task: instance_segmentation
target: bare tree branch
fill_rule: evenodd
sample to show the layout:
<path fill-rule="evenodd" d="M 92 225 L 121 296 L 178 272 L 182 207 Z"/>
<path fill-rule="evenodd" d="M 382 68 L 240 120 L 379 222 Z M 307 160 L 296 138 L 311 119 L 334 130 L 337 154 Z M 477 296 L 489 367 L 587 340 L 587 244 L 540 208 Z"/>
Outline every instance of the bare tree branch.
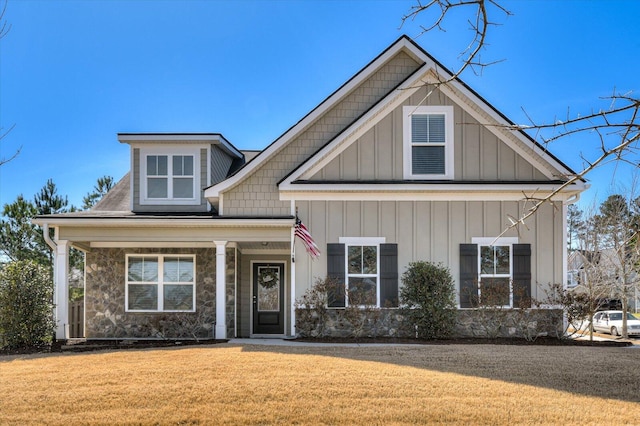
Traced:
<path fill-rule="evenodd" d="M 590 159 L 584 154 L 580 154 L 583 164 L 582 170 L 568 176 L 558 176 L 566 181 L 551 191 L 543 194 L 534 193 L 524 194 L 525 206 L 519 218 L 509 217 L 510 225 L 499 236 L 503 235 L 509 230 L 525 224 L 525 221 L 535 214 L 543 204 L 550 202 L 573 184 L 584 180 L 586 176 L 595 169 L 609 162 L 625 163 L 640 167 L 640 148 L 638 144 L 640 137 L 640 121 L 638 117 L 640 109 L 640 99 L 632 96 L 631 93 L 618 94 L 614 92 L 608 99 L 610 102 L 608 108 L 591 112 L 585 115 L 572 115 L 568 108 L 565 120 L 554 119 L 551 123 L 537 123 L 524 111 L 530 124 L 484 123 L 479 124 L 485 126 L 494 126 L 515 132 L 526 132 L 545 149 L 550 143 L 567 139 L 573 136 L 581 136 L 594 139 L 600 148 L 596 159 Z M 436 15 L 431 25 L 421 26 L 422 31 L 420 35 L 435 29 L 445 31 L 443 25 L 445 19 L 455 9 L 468 9 L 471 17 L 468 21 L 471 33 L 471 41 L 461 53 L 462 66 L 448 78 L 441 77 L 429 90 L 423 102 L 440 86 L 454 81 L 468 68 L 483 68 L 491 64 L 482 61 L 480 57 L 481 52 L 487 45 L 488 28 L 495 25 L 489 14 L 496 13 L 508 16 L 513 15 L 496 0 L 432 0 L 424 4 L 420 0 L 411 8 L 409 13 L 402 18 L 402 23 L 413 21 L 422 16 L 428 17 L 426 12 L 434 11 Z"/>

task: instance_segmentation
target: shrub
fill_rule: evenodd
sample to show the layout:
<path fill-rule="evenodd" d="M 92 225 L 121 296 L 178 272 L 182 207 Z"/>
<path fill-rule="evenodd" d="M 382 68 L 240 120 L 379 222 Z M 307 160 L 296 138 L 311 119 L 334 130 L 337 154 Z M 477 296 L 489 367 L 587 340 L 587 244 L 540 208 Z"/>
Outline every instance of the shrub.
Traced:
<path fill-rule="evenodd" d="M 18 261 L 6 265 L 0 272 L 0 345 L 11 349 L 35 347 L 40 347 L 51 343 L 55 327 L 53 315 L 53 286 L 50 269 L 33 261 Z"/>
<path fill-rule="evenodd" d="M 451 333 L 455 325 L 456 314 L 455 291 L 453 279 L 448 268 L 442 265 L 423 261 L 411 262 L 401 278 L 403 286 L 400 293 L 400 301 L 403 306 L 403 312 L 409 326 L 414 328 L 416 337 L 427 339 L 434 339 L 448 337 Z"/>
<path fill-rule="evenodd" d="M 334 294 L 338 285 L 336 281 L 330 278 L 318 278 L 311 288 L 307 290 L 301 298 L 295 301 L 296 317 L 296 328 L 302 337 L 324 337 L 326 330 L 326 324 L 328 320 L 328 305 L 329 297 Z"/>

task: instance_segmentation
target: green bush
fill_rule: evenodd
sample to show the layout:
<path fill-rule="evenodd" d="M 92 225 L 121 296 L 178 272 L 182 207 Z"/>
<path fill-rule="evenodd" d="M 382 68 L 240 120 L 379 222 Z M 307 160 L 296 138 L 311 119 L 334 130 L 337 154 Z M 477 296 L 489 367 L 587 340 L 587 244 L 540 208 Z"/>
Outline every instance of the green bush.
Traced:
<path fill-rule="evenodd" d="M 5 265 L 0 272 L 0 346 L 12 349 L 40 347 L 51 343 L 55 327 L 53 315 L 53 286 L 50 269 L 33 261 L 18 261 Z"/>
<path fill-rule="evenodd" d="M 455 324 L 456 316 L 455 289 L 453 279 L 448 268 L 442 265 L 423 261 L 411 262 L 401 278 L 403 286 L 400 293 L 400 300 L 403 307 L 404 315 L 409 327 L 414 331 L 417 338 L 430 339 L 444 338 L 450 336 Z"/>

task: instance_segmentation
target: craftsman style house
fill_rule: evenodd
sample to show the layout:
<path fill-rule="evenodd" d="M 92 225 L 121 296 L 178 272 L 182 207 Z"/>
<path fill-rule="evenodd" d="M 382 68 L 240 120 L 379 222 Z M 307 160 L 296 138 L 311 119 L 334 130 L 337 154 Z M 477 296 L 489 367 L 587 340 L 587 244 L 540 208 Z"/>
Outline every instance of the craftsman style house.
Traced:
<path fill-rule="evenodd" d="M 56 235 L 48 241 L 55 250 L 55 277 L 58 338 L 67 338 L 68 248 L 75 247 L 86 252 L 85 303 L 85 337 L 94 338 L 218 337 L 295 336 L 295 303 L 318 278 L 332 276 L 342 281 L 347 289 L 358 284 L 372 304 L 385 309 L 397 308 L 400 277 L 410 262 L 420 260 L 439 262 L 450 269 L 457 286 L 459 309 L 473 309 L 471 301 L 486 285 L 505 288 L 504 307 L 517 307 L 522 296 L 536 296 L 546 284 L 566 282 L 566 207 L 586 188 L 583 181 L 565 186 L 523 226 L 505 229 L 528 208 L 527 195 L 543 196 L 560 187 L 573 172 L 524 133 L 508 129 L 509 120 L 458 79 L 443 85 L 433 84 L 449 77 L 451 73 L 409 38 L 402 36 L 260 153 L 241 151 L 219 134 L 120 133 L 117 140 L 130 146 L 131 171 L 90 211 L 38 217 L 35 222 Z M 297 237 L 296 216 L 306 226 L 320 252 L 316 259 L 306 252 L 303 238 Z M 331 307 L 339 309 L 349 304 L 349 297 L 338 297 Z"/>

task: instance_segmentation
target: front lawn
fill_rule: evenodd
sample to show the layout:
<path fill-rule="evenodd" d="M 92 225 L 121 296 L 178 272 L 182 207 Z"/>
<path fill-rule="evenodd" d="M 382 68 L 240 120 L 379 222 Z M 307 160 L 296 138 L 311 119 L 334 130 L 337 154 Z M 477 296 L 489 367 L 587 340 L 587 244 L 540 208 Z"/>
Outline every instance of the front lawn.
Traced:
<path fill-rule="evenodd" d="M 640 371 L 637 367 L 640 353 L 638 348 L 465 345 L 432 345 L 357 347 L 289 347 L 220 344 L 209 346 L 164 349 L 0 357 L 0 424 L 292 424 L 426 424 L 430 423 L 493 424 L 540 423 L 547 424 L 637 424 L 640 414 Z"/>

